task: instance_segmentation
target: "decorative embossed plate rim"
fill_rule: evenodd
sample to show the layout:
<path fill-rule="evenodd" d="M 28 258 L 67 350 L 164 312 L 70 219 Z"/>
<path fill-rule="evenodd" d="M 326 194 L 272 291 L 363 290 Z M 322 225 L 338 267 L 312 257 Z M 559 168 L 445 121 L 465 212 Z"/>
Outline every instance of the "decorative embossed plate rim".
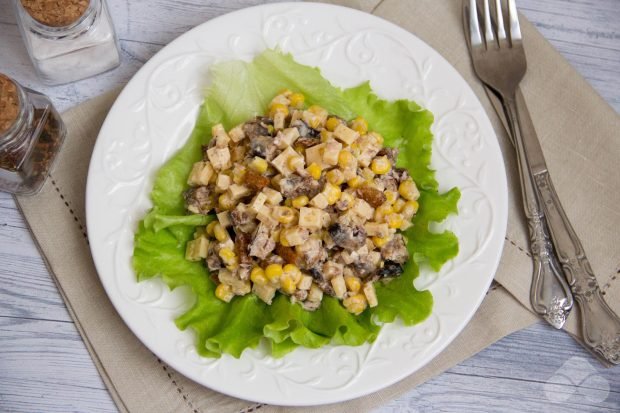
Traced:
<path fill-rule="evenodd" d="M 420 369 L 448 345 L 466 325 L 482 301 L 498 265 L 507 223 L 507 189 L 503 162 L 493 129 L 478 99 L 460 75 L 439 54 L 412 34 L 375 16 L 342 7 L 308 3 L 281 3 L 245 9 L 211 20 L 186 33 L 156 54 L 132 79 L 115 102 L 101 130 L 91 160 L 87 189 L 87 221 L 91 250 L 100 278 L 115 308 L 136 336 L 156 355 L 184 375 L 214 390 L 247 400 L 284 405 L 312 405 L 338 402 L 368 394 L 390 385 Z M 436 302 L 430 319 L 414 327 L 406 327 L 397 322 L 385 326 L 376 342 L 357 347 L 329 346 L 316 350 L 298 349 L 281 359 L 270 358 L 263 348 L 245 351 L 241 358 L 204 359 L 195 354 L 192 332 L 177 330 L 172 320 L 191 304 L 190 294 L 184 287 L 171 292 L 157 279 L 137 284 L 131 266 L 134 229 L 151 204 L 148 198 L 156 171 L 185 141 L 195 122 L 209 65 L 220 60 L 251 58 L 266 47 L 280 47 L 302 63 L 320 67 L 324 75 L 335 84 L 347 88 L 369 79 L 374 90 L 385 99 L 410 98 L 435 114 L 433 163 L 442 191 L 456 185 L 461 189 L 460 213 L 436 227 L 452 229 L 460 239 L 460 253 L 437 274 L 423 267 L 415 286 L 431 290 Z"/>

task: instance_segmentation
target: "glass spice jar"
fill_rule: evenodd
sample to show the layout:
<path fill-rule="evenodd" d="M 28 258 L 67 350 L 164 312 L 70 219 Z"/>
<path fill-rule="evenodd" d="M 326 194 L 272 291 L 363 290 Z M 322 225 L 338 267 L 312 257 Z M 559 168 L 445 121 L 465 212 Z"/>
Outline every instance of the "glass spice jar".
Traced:
<path fill-rule="evenodd" d="M 89 77 L 117 67 L 120 62 L 120 56 L 117 39 L 105 0 L 13 0 L 21 33 L 36 71 L 40 78 L 48 84 L 53 85 L 65 83 Z"/>
<path fill-rule="evenodd" d="M 59 115 L 47 97 L 39 93 L 23 87 L 13 80 L 0 73 L 0 190 L 17 194 L 28 195 L 37 193 L 41 188 L 51 170 L 57 154 L 65 137 L 66 131 L 64 124 Z"/>

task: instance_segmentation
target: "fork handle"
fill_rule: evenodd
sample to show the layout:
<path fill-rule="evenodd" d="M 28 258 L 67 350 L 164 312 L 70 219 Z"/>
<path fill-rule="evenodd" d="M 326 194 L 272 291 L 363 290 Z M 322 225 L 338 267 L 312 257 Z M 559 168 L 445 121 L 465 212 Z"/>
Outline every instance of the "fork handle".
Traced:
<path fill-rule="evenodd" d="M 620 319 L 607 304 L 602 296 L 599 286 L 580 241 L 570 223 L 559 200 L 546 166 L 546 162 L 522 93 L 518 90 L 514 99 L 509 103 L 513 108 L 520 134 L 515 141 L 521 141 L 522 150 L 528 161 L 529 171 L 546 218 L 556 254 L 580 311 L 581 319 L 581 328 L 584 342 L 592 351 L 612 364 L 620 364 Z"/>
<path fill-rule="evenodd" d="M 527 220 L 530 237 L 530 248 L 533 260 L 533 278 L 530 291 L 530 299 L 533 309 L 555 328 L 561 329 L 573 305 L 572 293 L 562 273 L 551 243 L 544 214 L 530 171 L 529 161 L 526 155 L 524 144 L 523 130 L 520 123 L 515 100 L 504 97 L 503 103 L 508 125 L 516 148 L 524 211 Z"/>

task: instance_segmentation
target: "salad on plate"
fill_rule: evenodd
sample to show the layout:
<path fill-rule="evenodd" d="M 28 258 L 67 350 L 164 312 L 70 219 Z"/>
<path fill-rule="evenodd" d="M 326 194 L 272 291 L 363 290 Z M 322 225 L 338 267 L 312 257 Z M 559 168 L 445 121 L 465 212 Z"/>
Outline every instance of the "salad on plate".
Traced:
<path fill-rule="evenodd" d="M 229 61 L 211 66 L 211 81 L 193 133 L 183 147 L 158 171 L 151 196 L 153 206 L 140 223 L 135 235 L 133 265 L 139 281 L 158 276 L 172 289 L 187 285 L 196 296 L 193 305 L 176 319 L 177 327 L 195 331 L 197 353 L 207 357 L 218 357 L 225 353 L 238 358 L 246 348 L 256 348 L 262 340 L 278 358 L 300 346 L 318 348 L 328 344 L 359 345 L 375 339 L 383 323 L 392 322 L 398 317 L 406 326 L 422 322 L 432 311 L 432 295 L 413 286 L 421 264 L 435 271 L 458 253 L 458 241 L 451 231 L 433 232 L 428 225 L 457 212 L 458 188 L 440 194 L 430 163 L 433 114 L 408 100 L 385 101 L 375 95 L 368 82 L 344 91 L 330 84 L 317 69 L 302 65 L 280 51 L 266 50 L 251 62 Z"/>

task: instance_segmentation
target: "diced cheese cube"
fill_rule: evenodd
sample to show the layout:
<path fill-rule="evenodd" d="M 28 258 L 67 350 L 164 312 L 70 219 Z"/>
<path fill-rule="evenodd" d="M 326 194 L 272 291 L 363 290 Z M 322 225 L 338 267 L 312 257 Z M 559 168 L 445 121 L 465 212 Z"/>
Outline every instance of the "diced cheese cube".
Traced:
<path fill-rule="evenodd" d="M 186 253 L 185 258 L 190 261 L 198 261 L 207 257 L 209 242 L 207 238 L 203 236 L 201 236 L 193 240 L 187 242 L 186 249 Z"/>
<path fill-rule="evenodd" d="M 259 209 L 257 213 L 257 219 L 264 224 L 267 228 L 272 229 L 276 227 L 278 223 L 272 216 L 272 212 L 270 207 L 266 205 L 262 205 Z"/>
<path fill-rule="evenodd" d="M 326 279 L 331 279 L 335 277 L 342 276 L 344 271 L 344 265 L 333 261 L 327 261 L 323 266 L 323 274 Z"/>
<path fill-rule="evenodd" d="M 233 142 L 237 143 L 244 139 L 246 137 L 242 127 L 242 125 L 238 125 L 229 131 L 228 135 L 231 138 Z"/>
<path fill-rule="evenodd" d="M 313 197 L 309 204 L 317 208 L 322 209 L 326 208 L 329 205 L 328 202 L 327 196 L 323 193 L 322 192 Z"/>
<path fill-rule="evenodd" d="M 323 291 L 319 288 L 317 284 L 313 283 L 309 291 L 307 299 L 309 301 L 316 302 L 320 302 L 322 299 L 323 295 Z"/>
<path fill-rule="evenodd" d="M 367 256 L 368 261 L 374 265 L 376 267 L 378 267 L 381 261 L 381 253 L 377 251 L 370 251 Z"/>
<path fill-rule="evenodd" d="M 231 184 L 228 189 L 228 192 L 233 200 L 237 200 L 241 198 L 250 194 L 251 194 L 251 190 L 247 187 L 243 185 L 233 184 Z"/>
<path fill-rule="evenodd" d="M 227 175 L 223 174 L 219 174 L 216 180 L 216 188 L 222 192 L 227 190 L 231 184 L 231 177 Z"/>
<path fill-rule="evenodd" d="M 231 139 L 226 132 L 222 124 L 217 124 L 212 127 L 212 135 L 214 139 L 215 137 L 216 143 L 216 147 L 223 148 L 227 147 Z"/>
<path fill-rule="evenodd" d="M 373 283 L 369 282 L 369 283 L 364 284 L 363 290 L 364 294 L 365 295 L 368 302 L 369 307 L 376 307 L 378 304 L 378 302 L 375 289 Z"/>
<path fill-rule="evenodd" d="M 334 292 L 337 298 L 341 299 L 343 298 L 345 293 L 346 293 L 346 284 L 343 276 L 339 275 L 331 279 L 330 282 L 334 290 Z"/>
<path fill-rule="evenodd" d="M 302 119 L 302 117 L 303 111 L 299 110 L 293 110 L 291 114 L 291 118 L 290 123 L 292 125 L 297 121 L 301 119 Z"/>
<path fill-rule="evenodd" d="M 303 228 L 314 229 L 320 229 L 322 226 L 322 210 L 317 208 L 302 207 L 300 210 L 299 221 L 299 226 Z"/>
<path fill-rule="evenodd" d="M 389 228 L 387 223 L 367 222 L 364 226 L 368 236 L 374 236 L 382 238 L 388 237 L 389 233 Z"/>
<path fill-rule="evenodd" d="M 284 128 L 285 124 L 286 114 L 280 111 L 279 111 L 275 113 L 274 118 L 274 127 L 276 130 L 280 130 Z"/>
<path fill-rule="evenodd" d="M 322 167 L 327 166 L 323 161 L 323 152 L 325 148 L 326 144 L 322 143 L 317 145 L 316 145 L 306 149 L 305 153 L 306 163 L 308 165 L 315 163 Z"/>
<path fill-rule="evenodd" d="M 348 145 L 350 145 L 357 140 L 361 136 L 358 132 L 350 128 L 343 124 L 339 124 L 334 131 L 334 136 L 339 140 L 343 142 Z"/>
<path fill-rule="evenodd" d="M 369 204 L 362 199 L 358 198 L 354 202 L 353 207 L 350 209 L 354 212 L 369 221 L 374 215 L 374 208 Z"/>
<path fill-rule="evenodd" d="M 266 202 L 272 205 L 279 205 L 281 201 L 282 203 L 283 198 L 281 193 L 273 189 L 274 188 L 272 188 L 267 187 L 263 188 L 262 192 L 266 197 Z"/>
<path fill-rule="evenodd" d="M 321 127 L 323 123 L 324 125 L 325 119 L 324 121 L 321 116 L 307 110 L 306 110 L 302 112 L 302 120 L 308 125 L 312 128 L 316 129 L 320 127 Z M 325 118 L 326 119 L 327 115 Z"/>
<path fill-rule="evenodd" d="M 357 173 L 356 168 L 346 168 L 343 172 L 344 180 L 347 181 L 348 181 L 356 177 L 357 175 Z"/>
<path fill-rule="evenodd" d="M 312 285 L 313 279 L 312 277 L 308 275 L 303 275 L 297 286 L 298 289 L 303 290 L 308 290 L 310 289 Z"/>
<path fill-rule="evenodd" d="M 290 105 L 290 101 L 285 95 L 281 94 L 279 94 L 272 99 L 269 106 L 273 106 L 275 104 L 281 104 L 285 106 L 289 106 Z"/>
<path fill-rule="evenodd" d="M 249 280 L 241 280 L 235 273 L 230 271 L 226 269 L 221 269 L 218 273 L 218 278 L 221 283 L 229 285 L 232 287 L 232 291 L 237 295 L 243 295 L 248 294 L 251 290 L 251 284 Z"/>
<path fill-rule="evenodd" d="M 296 152 L 292 147 L 288 146 L 285 150 L 281 152 L 278 156 L 271 161 L 271 164 L 284 176 L 290 175 L 293 171 L 289 166 L 289 160 L 292 158 L 299 158 L 303 161 L 303 157 Z"/>
<path fill-rule="evenodd" d="M 220 224 L 223 228 L 226 228 L 232 225 L 232 222 L 230 217 L 230 213 L 228 211 L 224 211 L 217 214 L 217 217 Z"/>
<path fill-rule="evenodd" d="M 192 186 L 208 185 L 215 172 L 210 162 L 201 161 L 194 163 L 189 177 L 187 183 Z"/>
<path fill-rule="evenodd" d="M 334 141 L 329 141 L 324 144 L 326 145 L 323 154 L 323 159 L 322 157 L 323 162 L 327 164 L 332 166 L 337 165 L 340 152 L 342 149 L 342 144 L 338 142 Z"/>
<path fill-rule="evenodd" d="M 227 169 L 232 166 L 230 152 L 228 148 L 224 148 L 212 147 L 207 150 L 207 155 L 214 169 L 219 171 Z"/>
<path fill-rule="evenodd" d="M 296 226 L 289 228 L 284 228 L 282 233 L 287 242 L 291 246 L 295 246 L 300 245 L 306 242 L 309 238 L 309 233 L 307 229 Z"/>
<path fill-rule="evenodd" d="M 269 305 L 271 304 L 276 292 L 277 288 L 268 283 L 263 285 L 254 284 L 252 288 L 252 292 L 262 300 Z"/>
<path fill-rule="evenodd" d="M 299 130 L 296 128 L 288 128 L 281 131 L 279 131 L 274 139 L 274 144 L 280 149 L 284 149 L 288 146 L 292 146 L 294 142 L 298 139 L 299 135 Z"/>
<path fill-rule="evenodd" d="M 224 241 L 217 244 L 217 246 L 220 250 L 226 248 L 230 249 L 234 249 L 234 243 L 230 237 L 228 233 L 226 233 L 227 235 L 227 239 Z"/>
<path fill-rule="evenodd" d="M 357 158 L 359 164 L 363 167 L 369 166 L 373 158 L 374 158 L 381 148 L 381 146 L 373 135 L 363 135 L 358 141 L 358 145 L 362 151 Z"/>
<path fill-rule="evenodd" d="M 267 200 L 267 196 L 264 193 L 260 192 L 262 193 L 257 193 L 251 202 L 249 206 L 249 209 L 255 214 L 257 214 L 264 205 Z"/>

